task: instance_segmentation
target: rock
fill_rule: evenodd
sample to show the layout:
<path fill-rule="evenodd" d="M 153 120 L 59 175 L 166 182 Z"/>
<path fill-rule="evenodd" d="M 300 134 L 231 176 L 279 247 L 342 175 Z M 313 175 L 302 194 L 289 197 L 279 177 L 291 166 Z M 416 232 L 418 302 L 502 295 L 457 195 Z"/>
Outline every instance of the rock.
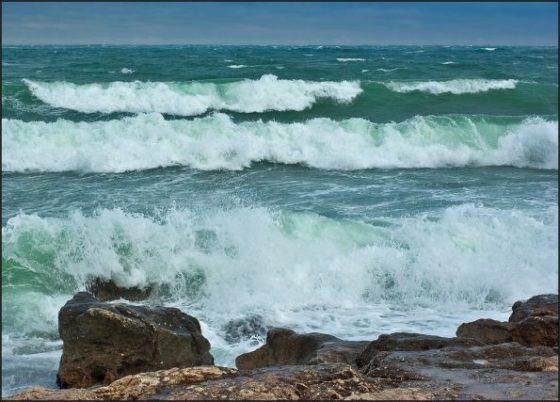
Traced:
<path fill-rule="evenodd" d="M 197 319 L 182 312 L 175 308 L 134 306 L 125 304 L 112 304 L 101 302 L 88 293 L 82 292 L 77 294 L 63 306 L 59 313 L 59 332 L 63 342 L 63 349 L 57 381 L 61 388 L 74 387 L 86 387 L 99 383 L 106 384 L 126 375 L 175 367 L 186 367 L 213 364 L 213 358 L 209 352 L 210 344 L 202 335 L 200 325 Z"/>
<path fill-rule="evenodd" d="M 554 347 L 558 345 L 558 295 L 554 294 L 545 294 L 532 297 L 526 301 L 518 301 L 512 307 L 513 311 L 509 319 L 511 333 L 513 341 L 528 346 L 536 346 L 541 345 Z"/>
<path fill-rule="evenodd" d="M 108 301 L 121 299 L 125 299 L 131 301 L 141 301 L 149 298 L 152 291 L 151 286 L 143 289 L 136 287 L 131 287 L 129 288 L 117 286 L 112 280 L 106 280 L 99 278 L 95 278 L 88 283 L 87 287 L 87 291 L 100 301 Z"/>
<path fill-rule="evenodd" d="M 558 328 L 559 324 L 557 316 L 531 316 L 515 323 L 511 330 L 512 340 L 526 346 L 538 346 L 540 345 L 553 347 L 558 345 Z"/>
<path fill-rule="evenodd" d="M 71 400 L 128 400 L 132 399 L 169 400 L 267 400 L 271 399 L 298 400 L 340 399 L 357 400 L 450 399 L 558 399 L 558 357 L 553 348 L 545 347 L 528 348 L 512 342 L 494 345 L 468 346 L 457 344 L 451 346 L 421 350 L 395 350 L 378 352 L 375 357 L 375 371 L 365 375 L 352 366 L 341 363 L 323 363 L 311 365 L 288 365 L 247 370 L 238 370 L 212 366 L 165 370 L 128 376 L 115 381 L 107 386 L 78 389 L 55 390 L 42 388 L 29 389 L 9 399 Z"/>
<path fill-rule="evenodd" d="M 267 332 L 267 326 L 265 325 L 263 317 L 259 315 L 253 315 L 247 318 L 234 320 L 229 321 L 223 328 L 225 335 L 224 337 L 227 342 L 234 343 L 259 337 L 264 338 Z"/>
<path fill-rule="evenodd" d="M 456 331 L 456 336 L 463 338 L 472 338 L 484 344 L 495 344 L 508 342 L 512 342 L 512 337 L 508 323 L 498 321 L 491 319 L 480 319 L 475 321 L 461 324 Z"/>
<path fill-rule="evenodd" d="M 481 343 L 475 339 L 467 338 L 450 338 L 414 333 L 393 333 L 380 335 L 377 340 L 370 342 L 363 352 L 358 356 L 356 360 L 358 367 L 365 367 L 380 351 L 409 350 L 421 350 L 438 349 L 449 346 L 460 345 L 477 345 Z"/>
<path fill-rule="evenodd" d="M 558 317 L 558 294 L 545 294 L 532 297 L 526 301 L 517 301 L 512 307 L 512 313 L 509 318 L 509 322 L 519 322 L 529 317 L 540 316 L 554 316 Z"/>
<path fill-rule="evenodd" d="M 128 376 L 114 382 L 107 386 L 84 389 L 50 390 L 43 388 L 30 389 L 10 398 L 12 399 L 69 400 L 73 399 L 90 400 L 123 400 L 127 399 L 178 400 L 207 400 L 226 399 L 230 400 L 309 399 L 369 399 L 381 390 L 381 386 L 365 379 L 361 373 L 346 364 L 319 364 L 307 366 L 296 365 L 264 368 L 246 371 L 240 371 L 219 367 L 199 367 L 165 370 L 152 373 L 144 373 Z"/>
<path fill-rule="evenodd" d="M 19 394 L 9 397 L 16 400 L 27 399 L 58 400 L 73 400 L 124 399 L 139 399 L 155 393 L 162 387 L 178 385 L 190 385 L 212 380 L 235 376 L 238 374 L 236 369 L 213 366 L 200 366 L 189 368 L 175 368 L 126 376 L 113 382 L 109 386 L 95 387 L 83 389 L 69 389 L 57 390 L 38 387 L 29 389 Z"/>
<path fill-rule="evenodd" d="M 344 341 L 331 335 L 318 333 L 298 334 L 291 330 L 280 328 L 269 329 L 265 345 L 252 352 L 246 353 L 237 357 L 236 366 L 241 369 L 247 369 L 271 366 L 328 363 L 341 363 L 354 364 L 356 357 L 369 342 Z"/>
<path fill-rule="evenodd" d="M 467 346 L 456 345 L 436 349 L 379 351 L 363 370 L 364 374 L 377 378 L 385 378 L 398 387 L 416 387 L 427 383 L 431 388 L 446 387 L 455 390 L 458 399 L 554 399 L 558 393 L 557 375 L 558 365 L 556 352 L 552 348 L 546 347 L 528 348 L 513 342 L 493 345 Z"/>
<path fill-rule="evenodd" d="M 209 382 L 195 386 L 164 388 L 157 394 L 153 395 L 154 398 L 168 397 L 172 399 L 233 399 L 268 400 L 272 399 L 293 400 L 303 399 L 307 400 L 328 399 L 338 399 L 355 397 L 377 391 L 379 387 L 365 379 L 363 375 L 349 365 L 343 364 L 319 364 L 315 365 L 296 365 L 277 367 L 269 367 L 245 371 L 239 371 L 237 377 Z"/>
<path fill-rule="evenodd" d="M 456 399 L 511 399 L 515 398 L 554 399 L 558 392 L 555 372 L 518 372 L 499 369 L 486 369 L 472 370 L 440 368 L 432 373 L 427 366 L 423 376 L 431 380 L 404 380 L 396 382 L 386 378 L 368 378 L 350 365 L 332 363 L 311 365 L 291 365 L 239 371 L 221 367 L 199 367 L 165 370 L 128 376 L 118 380 L 107 386 L 79 389 L 51 390 L 37 387 L 9 398 L 17 400 L 26 399 L 57 400 L 224 400 L 269 400 L 273 399 L 296 400 L 346 399 L 351 400 Z M 419 352 L 409 351 L 383 352 L 389 354 L 426 354 L 441 353 L 441 350 L 428 350 Z M 421 355 L 411 358 L 411 364 L 415 370 L 423 370 Z M 386 359 L 387 365 L 398 364 L 406 367 L 407 363 L 398 358 L 395 363 L 390 359 Z M 493 354 L 480 351 L 469 356 L 488 357 Z M 502 356 L 505 351 L 495 353 Z"/>
<path fill-rule="evenodd" d="M 436 367 L 445 368 L 460 368 L 465 369 L 488 368 L 496 368 L 521 371 L 543 371 L 546 367 L 546 371 L 552 371 L 556 363 L 553 359 L 557 359 L 557 355 L 553 349 L 548 347 L 527 348 L 517 343 L 512 342 L 490 345 L 465 347 L 461 346 L 453 346 L 440 349 L 435 349 L 416 351 L 399 351 L 381 352 L 374 359 L 373 363 L 369 367 L 368 375 L 379 375 L 392 366 L 403 372 L 408 368 L 419 374 L 425 368 L 432 369 Z M 422 377 L 422 375 L 414 375 L 414 377 Z"/>

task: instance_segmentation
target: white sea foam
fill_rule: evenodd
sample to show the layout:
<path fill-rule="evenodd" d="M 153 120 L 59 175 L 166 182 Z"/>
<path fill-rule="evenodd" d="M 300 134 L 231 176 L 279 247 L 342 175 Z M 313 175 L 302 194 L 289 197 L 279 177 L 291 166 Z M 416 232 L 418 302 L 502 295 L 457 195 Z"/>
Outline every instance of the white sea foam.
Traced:
<path fill-rule="evenodd" d="M 416 91 L 420 91 L 437 95 L 446 93 L 455 94 L 464 94 L 486 92 L 492 90 L 497 90 L 514 89 L 518 81 L 514 79 L 501 80 L 479 79 L 457 79 L 448 81 L 431 81 L 409 82 L 391 82 L 385 84 L 388 88 L 396 92 L 405 93 Z"/>
<path fill-rule="evenodd" d="M 134 73 L 134 70 L 127 68 L 122 68 L 121 71 L 122 74 L 124 74 L 128 75 Z"/>
<path fill-rule="evenodd" d="M 365 59 L 363 58 L 337 58 L 336 60 L 340 62 L 350 62 L 365 61 Z"/>
<path fill-rule="evenodd" d="M 456 62 L 452 61 L 448 61 L 440 63 L 444 65 L 457 64 Z"/>
<path fill-rule="evenodd" d="M 56 331 L 56 313 L 69 293 L 82 289 L 91 276 L 111 279 L 121 286 L 167 285 L 173 303 L 201 319 L 205 332 L 211 335 L 214 347 L 224 344 L 222 326 L 230 319 L 260 312 L 271 325 L 286 325 L 297 330 L 326 332 L 347 338 L 373 339 L 375 333 L 399 330 L 426 330 L 426 323 L 438 316 L 434 331 L 450 335 L 467 314 L 477 309 L 503 310 L 504 319 L 512 302 L 540 293 L 557 292 L 558 226 L 557 207 L 552 207 L 539 217 L 517 210 L 501 210 L 466 203 L 433 213 L 400 218 L 386 218 L 383 227 L 350 220 L 336 220 L 310 213 L 292 213 L 256 208 L 210 211 L 204 215 L 186 210 L 171 210 L 155 218 L 114 209 L 101 209 L 91 216 L 76 211 L 63 218 L 50 218 L 21 214 L 10 219 L 2 230 L 3 260 L 12 262 L 6 272 L 29 273 L 44 278 L 41 289 L 60 296 L 47 298 L 28 290 L 21 293 L 22 302 L 9 304 L 18 321 L 10 328 L 21 333 L 36 331 Z"/>
<path fill-rule="evenodd" d="M 489 51 L 494 51 L 497 49 L 495 48 L 490 47 L 481 48 L 484 50 Z"/>
<path fill-rule="evenodd" d="M 358 81 L 320 82 L 297 80 L 283 80 L 269 74 L 257 80 L 246 80 L 223 84 L 207 83 L 132 82 L 113 82 L 106 84 L 89 84 L 81 85 L 65 82 L 40 82 L 23 79 L 24 82 L 35 96 L 49 105 L 87 113 L 100 112 L 106 113 L 117 112 L 157 112 L 188 116 L 201 114 L 209 110 L 226 110 L 247 113 L 270 111 L 304 110 L 312 106 L 318 99 L 329 98 L 342 103 L 351 102 L 362 90 Z"/>
<path fill-rule="evenodd" d="M 398 70 L 400 68 L 393 68 L 389 69 L 383 68 L 378 68 L 375 70 L 385 72 L 390 72 Z"/>
<path fill-rule="evenodd" d="M 46 171 L 120 172 L 178 165 L 207 170 L 225 169 L 236 170 L 248 167 L 254 162 L 264 161 L 287 164 L 301 164 L 320 169 L 412 168 L 434 168 L 452 166 L 483 166 L 504 165 L 550 169 L 558 169 L 558 122 L 532 117 L 521 122 L 495 122 L 463 116 L 449 117 L 417 117 L 398 123 L 375 123 L 359 118 L 340 121 L 319 118 L 299 123 L 286 123 L 255 121 L 236 123 L 225 114 L 216 113 L 207 117 L 190 120 L 165 120 L 161 114 L 147 114 L 115 120 L 91 122 L 75 122 L 63 120 L 48 123 L 3 119 L 2 136 L 2 170 L 15 172 Z"/>
<path fill-rule="evenodd" d="M 229 65 L 226 67 L 233 69 L 239 69 L 247 67 L 247 65 Z"/>

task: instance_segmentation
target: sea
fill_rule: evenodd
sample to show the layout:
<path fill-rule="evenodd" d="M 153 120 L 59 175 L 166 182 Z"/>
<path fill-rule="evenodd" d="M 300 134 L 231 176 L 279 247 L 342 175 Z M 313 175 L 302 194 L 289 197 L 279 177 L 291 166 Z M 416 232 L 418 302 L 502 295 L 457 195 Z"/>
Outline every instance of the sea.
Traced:
<path fill-rule="evenodd" d="M 264 343 L 263 333 L 242 337 L 227 337 L 232 322 L 258 322 L 267 327 L 287 327 L 299 332 L 324 332 L 347 340 L 373 340 L 382 333 L 406 331 L 453 337 L 458 324 L 483 317 L 507 320 L 513 302 L 541 293 L 558 292 L 558 47 L 448 46 L 98 46 L 2 46 L 2 389 L 5 396 L 31 386 L 54 387 L 62 346 L 57 327 L 58 310 L 94 278 L 110 280 L 121 286 L 160 289 L 147 303 L 178 307 L 199 319 L 217 365 L 233 366 L 235 357 Z"/>

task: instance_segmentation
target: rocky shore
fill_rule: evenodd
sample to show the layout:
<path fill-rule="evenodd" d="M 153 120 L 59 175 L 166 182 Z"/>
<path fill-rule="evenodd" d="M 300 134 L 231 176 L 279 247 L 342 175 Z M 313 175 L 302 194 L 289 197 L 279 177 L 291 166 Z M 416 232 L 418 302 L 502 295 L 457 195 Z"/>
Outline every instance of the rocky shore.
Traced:
<path fill-rule="evenodd" d="M 413 333 L 384 334 L 371 341 L 346 341 L 328 334 L 316 333 L 299 334 L 289 329 L 273 328 L 268 330 L 265 344 L 254 351 L 238 356 L 236 362 L 237 369 L 215 366 L 208 341 L 203 335 L 198 320 L 174 308 L 141 306 L 107 302 L 118 289 L 98 283 L 93 290 L 76 294 L 59 312 L 59 331 L 64 345 L 57 381 L 61 389 L 31 388 L 8 399 L 76 400 L 125 399 L 365 399 L 374 400 L 407 399 L 558 399 L 558 295 L 540 295 L 514 304 L 508 322 L 482 319 L 460 325 L 455 337 L 449 338 Z M 242 330 L 263 331 L 256 319 Z M 137 299 L 144 296 L 139 290 L 132 294 Z"/>

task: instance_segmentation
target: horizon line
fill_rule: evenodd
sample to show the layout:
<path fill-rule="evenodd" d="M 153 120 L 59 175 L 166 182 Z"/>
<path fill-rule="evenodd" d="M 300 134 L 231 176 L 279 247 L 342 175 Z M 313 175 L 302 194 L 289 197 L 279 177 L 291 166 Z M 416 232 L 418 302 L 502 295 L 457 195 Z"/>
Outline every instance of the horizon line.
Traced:
<path fill-rule="evenodd" d="M 395 46 L 423 46 L 474 47 L 492 46 L 511 47 L 558 47 L 558 43 L 554 44 L 499 44 L 495 43 L 477 44 L 405 44 L 342 44 L 326 43 L 306 44 L 213 44 L 191 43 L 129 43 L 63 43 L 10 43 L 4 44 L 3 42 L 2 47 L 13 46 L 243 46 L 282 47 L 294 46 L 305 47 L 315 46 L 342 47 L 378 47 L 383 46 L 388 47 Z"/>

